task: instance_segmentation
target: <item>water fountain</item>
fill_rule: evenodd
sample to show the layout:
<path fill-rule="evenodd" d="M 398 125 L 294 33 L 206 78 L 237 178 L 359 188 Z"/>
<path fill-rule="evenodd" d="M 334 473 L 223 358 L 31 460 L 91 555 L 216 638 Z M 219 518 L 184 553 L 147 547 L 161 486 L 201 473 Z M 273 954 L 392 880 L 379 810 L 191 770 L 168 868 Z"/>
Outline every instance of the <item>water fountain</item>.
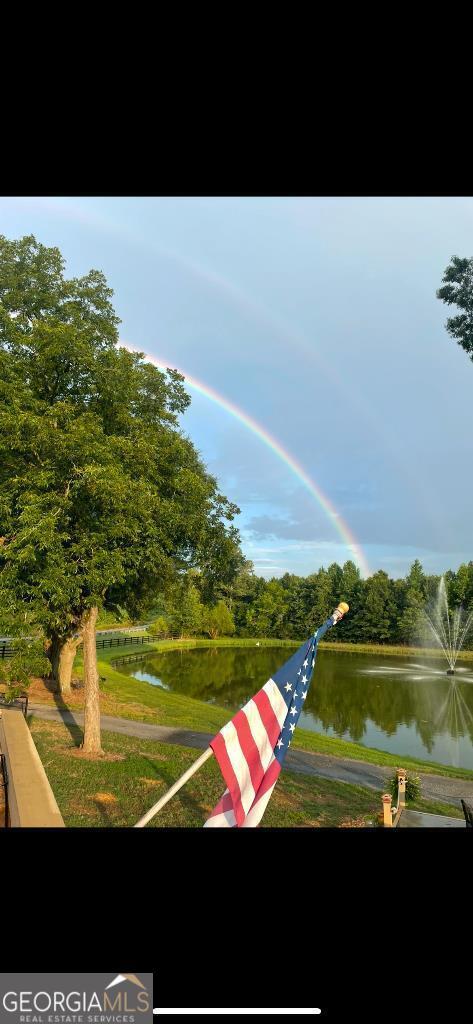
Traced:
<path fill-rule="evenodd" d="M 436 598 L 429 608 L 424 612 L 425 620 L 430 636 L 443 651 L 448 664 L 447 675 L 454 675 L 457 658 L 466 640 L 473 622 L 473 611 L 467 613 L 460 607 L 450 610 L 448 604 L 447 589 L 443 575 L 440 581 Z"/>

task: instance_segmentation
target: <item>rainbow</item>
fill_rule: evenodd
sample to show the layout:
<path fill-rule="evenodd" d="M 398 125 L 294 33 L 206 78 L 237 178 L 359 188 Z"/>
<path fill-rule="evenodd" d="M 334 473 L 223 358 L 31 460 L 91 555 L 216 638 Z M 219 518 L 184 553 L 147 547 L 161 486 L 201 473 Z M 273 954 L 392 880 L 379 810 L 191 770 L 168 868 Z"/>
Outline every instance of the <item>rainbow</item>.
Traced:
<path fill-rule="evenodd" d="M 385 424 L 371 412 L 367 403 L 354 389 L 346 384 L 342 376 L 334 371 L 329 360 L 323 358 L 304 332 L 290 324 L 224 276 L 163 246 L 142 237 L 138 232 L 95 209 L 88 209 L 69 198 L 25 197 L 14 197 L 8 200 L 23 209 L 34 208 L 74 220 L 85 227 L 106 231 L 111 235 L 154 253 L 219 293 L 250 319 L 269 328 L 281 344 L 297 348 L 318 363 L 320 372 L 326 376 L 342 398 L 346 408 L 349 404 L 360 419 L 365 421 L 383 443 L 384 449 L 408 485 L 416 494 L 424 515 L 438 530 L 440 526 L 435 512 L 436 503 L 428 493 L 425 482 L 420 484 L 417 476 L 408 471 L 405 462 L 400 455 L 395 439 L 387 430 Z M 208 390 L 203 385 L 191 384 L 244 422 L 244 413 L 234 411 L 226 401 Z M 323 501 L 317 500 L 326 509 L 331 508 L 330 518 L 338 517 L 342 521 L 324 494 Z M 346 523 L 344 523 L 344 544 L 349 536 L 354 540 Z M 278 452 L 279 457 L 283 457 L 289 466 L 292 456 L 285 457 Z M 253 432 L 257 432 L 252 424 L 245 423 Z M 358 565 L 366 564 L 364 558 Z M 311 480 L 310 485 L 318 489 Z"/>
<path fill-rule="evenodd" d="M 281 339 L 303 349 L 321 363 L 320 354 L 310 346 L 304 335 L 270 313 L 261 303 L 256 301 L 231 282 L 222 276 L 161 246 L 147 242 L 135 232 L 120 225 L 96 211 L 91 212 L 67 199 L 36 199 L 28 196 L 27 200 L 19 198 L 11 200 L 26 209 L 32 206 L 74 219 L 86 226 L 107 230 L 111 233 L 152 250 L 166 259 L 179 265 L 224 294 L 253 318 L 261 321 L 278 333 Z M 333 524 L 343 543 L 349 549 L 363 576 L 369 576 L 371 572 L 364 552 L 347 524 L 329 499 L 296 459 L 262 425 L 225 397 L 184 371 L 180 371 L 191 387 L 224 409 L 247 428 L 280 458 L 315 499 Z M 368 412 L 324 361 L 321 369 L 331 378 L 333 383 L 345 396 L 367 419 L 371 419 Z M 167 366 L 148 353 L 144 353 L 147 359 L 161 369 L 166 370 Z M 142 351 L 121 342 L 123 346 L 134 352 Z"/>
<path fill-rule="evenodd" d="M 190 387 L 225 410 L 254 434 L 283 462 L 316 500 L 334 526 L 342 541 L 346 545 L 364 577 L 372 574 L 364 552 L 349 527 L 328 497 L 308 474 L 304 468 L 284 446 L 249 414 L 211 387 L 184 371 L 174 367 L 183 376 Z M 167 365 L 148 353 L 121 341 L 120 344 L 130 352 L 142 353 L 148 361 L 160 369 L 166 371 Z"/>

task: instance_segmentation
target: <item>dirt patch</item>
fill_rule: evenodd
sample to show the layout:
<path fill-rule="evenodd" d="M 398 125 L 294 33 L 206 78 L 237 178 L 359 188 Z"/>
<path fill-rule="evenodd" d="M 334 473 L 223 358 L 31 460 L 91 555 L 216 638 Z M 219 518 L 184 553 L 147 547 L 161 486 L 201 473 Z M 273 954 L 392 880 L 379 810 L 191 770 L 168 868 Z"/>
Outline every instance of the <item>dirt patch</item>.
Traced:
<path fill-rule="evenodd" d="M 118 803 L 118 798 L 110 793 L 100 792 L 93 795 L 90 799 L 101 806 L 105 806 L 112 805 Z"/>
<path fill-rule="evenodd" d="M 52 680 L 47 678 L 37 677 L 32 676 L 30 679 L 30 684 L 28 688 L 28 696 L 30 701 L 50 704 L 52 703 L 64 708 L 68 706 L 78 707 L 82 705 L 83 701 L 73 689 L 71 693 L 67 695 L 67 704 L 61 696 L 59 690 L 56 690 Z"/>
<path fill-rule="evenodd" d="M 107 753 L 98 754 L 86 752 L 80 748 L 74 747 L 63 747 L 64 752 L 69 756 L 75 757 L 81 760 L 108 762 L 122 761 L 126 760 L 126 756 L 121 754 Z"/>
<path fill-rule="evenodd" d="M 137 780 L 149 786 L 153 787 L 160 786 L 163 784 L 162 780 L 153 779 L 149 778 L 142 777 Z"/>

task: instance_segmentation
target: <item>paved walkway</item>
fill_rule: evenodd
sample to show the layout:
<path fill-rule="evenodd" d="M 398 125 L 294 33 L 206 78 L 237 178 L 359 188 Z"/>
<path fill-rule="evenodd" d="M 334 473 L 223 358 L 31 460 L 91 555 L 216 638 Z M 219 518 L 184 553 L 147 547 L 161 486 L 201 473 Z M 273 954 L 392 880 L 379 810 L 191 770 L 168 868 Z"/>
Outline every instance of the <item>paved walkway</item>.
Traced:
<path fill-rule="evenodd" d="M 393 775 L 392 767 L 379 766 L 356 760 L 330 755 L 291 750 L 287 754 L 285 765 L 292 772 L 312 775 L 359 785 L 379 790 L 384 788 L 386 780 Z M 105 715 L 101 715 L 101 725 L 103 730 L 166 743 L 181 745 L 202 750 L 206 748 L 214 735 L 180 728 L 162 726 Z M 419 773 L 422 781 L 422 797 L 460 806 L 460 797 L 473 803 L 473 781 Z M 64 711 L 55 707 L 30 703 L 27 711 L 43 719 L 79 725 L 83 725 L 83 712 Z"/>

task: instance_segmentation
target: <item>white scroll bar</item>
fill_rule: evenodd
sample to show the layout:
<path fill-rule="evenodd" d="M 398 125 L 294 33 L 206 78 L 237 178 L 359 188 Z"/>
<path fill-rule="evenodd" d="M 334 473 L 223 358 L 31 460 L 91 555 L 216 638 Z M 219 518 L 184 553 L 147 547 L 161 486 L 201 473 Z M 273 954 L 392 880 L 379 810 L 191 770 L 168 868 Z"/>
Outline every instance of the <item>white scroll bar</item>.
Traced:
<path fill-rule="evenodd" d="M 322 1012 L 320 1008 L 285 1008 L 281 1009 L 267 1008 L 251 1008 L 239 1009 L 235 1008 L 225 1009 L 184 1008 L 178 1009 L 154 1008 L 153 1013 L 156 1014 L 244 1014 L 318 1014 Z"/>

